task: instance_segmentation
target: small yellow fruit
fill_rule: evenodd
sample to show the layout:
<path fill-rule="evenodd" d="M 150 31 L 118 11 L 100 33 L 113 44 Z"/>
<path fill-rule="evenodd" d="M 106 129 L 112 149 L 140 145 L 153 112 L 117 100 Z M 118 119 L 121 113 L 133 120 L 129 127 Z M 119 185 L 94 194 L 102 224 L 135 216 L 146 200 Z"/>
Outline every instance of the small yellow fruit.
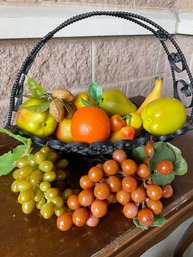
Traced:
<path fill-rule="evenodd" d="M 93 104 L 94 105 L 95 105 L 91 98 L 89 96 L 87 92 L 81 92 L 77 94 L 73 100 L 73 102 L 74 106 L 78 109 L 86 106 L 82 103 L 81 98 L 87 101 L 88 102 Z"/>
<path fill-rule="evenodd" d="M 56 130 L 56 138 L 62 142 L 67 143 L 73 142 L 72 136 L 71 133 L 71 119 L 68 119 L 64 118 L 58 125 L 57 129 Z"/>

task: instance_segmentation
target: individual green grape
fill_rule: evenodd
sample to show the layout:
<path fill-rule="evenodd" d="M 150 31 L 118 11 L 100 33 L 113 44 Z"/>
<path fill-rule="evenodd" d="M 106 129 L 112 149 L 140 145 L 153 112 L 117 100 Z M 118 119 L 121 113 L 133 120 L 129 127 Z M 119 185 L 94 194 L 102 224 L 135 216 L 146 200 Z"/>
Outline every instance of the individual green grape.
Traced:
<path fill-rule="evenodd" d="M 39 151 L 38 150 L 35 154 L 35 161 L 37 164 L 41 164 L 42 162 L 46 160 L 46 156 L 43 152 Z"/>
<path fill-rule="evenodd" d="M 56 180 L 60 181 L 64 181 L 67 177 L 67 176 L 66 172 L 61 169 L 59 170 L 57 170 L 56 173 Z"/>
<path fill-rule="evenodd" d="M 54 205 L 56 207 L 61 208 L 62 207 L 64 202 L 63 203 L 63 199 L 59 196 L 54 197 L 56 198 L 51 199 L 51 201 Z"/>
<path fill-rule="evenodd" d="M 18 190 L 21 192 L 31 188 L 32 187 L 29 181 L 24 180 L 22 181 L 18 181 L 17 186 Z"/>
<path fill-rule="evenodd" d="M 23 179 L 20 175 L 19 173 L 20 171 L 19 167 L 18 169 L 14 170 L 12 174 L 12 177 L 16 180 L 23 180 Z"/>
<path fill-rule="evenodd" d="M 54 207 L 54 212 L 57 217 L 58 217 L 65 212 L 66 212 L 66 208 L 64 206 L 59 208 L 58 207 Z"/>
<path fill-rule="evenodd" d="M 31 200 L 34 198 L 34 191 L 32 189 L 28 189 L 26 190 L 21 192 L 18 197 L 18 201 L 21 205 L 22 204 Z"/>
<path fill-rule="evenodd" d="M 34 198 L 35 202 L 39 202 L 44 195 L 43 191 L 42 191 L 38 188 L 37 187 L 34 191 Z"/>
<path fill-rule="evenodd" d="M 48 160 L 54 163 L 59 159 L 59 157 L 58 153 L 57 153 L 53 151 L 52 151 L 48 154 L 47 159 Z"/>
<path fill-rule="evenodd" d="M 49 155 L 47 154 L 50 154 L 52 150 L 50 150 L 52 149 L 47 146 L 44 146 L 39 150 L 47 156 Z"/>
<path fill-rule="evenodd" d="M 62 169 L 62 170 L 66 168 L 67 167 L 69 163 L 67 159 L 61 159 L 57 161 L 55 167 L 56 165 L 56 169 Z"/>
<path fill-rule="evenodd" d="M 29 178 L 29 181 L 32 186 L 34 186 L 38 184 L 42 181 L 43 174 L 42 173 L 39 169 L 35 169 L 37 170 L 33 171 Z"/>
<path fill-rule="evenodd" d="M 27 159 L 28 166 L 29 165 L 33 167 L 36 167 L 38 165 L 35 160 L 35 155 L 33 154 L 29 154 L 28 158 Z"/>
<path fill-rule="evenodd" d="M 41 191 L 46 192 L 51 186 L 49 182 L 48 181 L 45 181 L 41 182 L 39 187 Z"/>
<path fill-rule="evenodd" d="M 34 210 L 35 206 L 35 201 L 32 199 L 28 201 L 23 203 L 22 206 L 22 212 L 26 214 L 29 214 L 30 213 Z"/>
<path fill-rule="evenodd" d="M 11 191 L 15 193 L 19 192 L 20 191 L 18 187 L 18 185 L 19 181 L 17 180 L 16 180 L 12 183 L 11 187 Z"/>
<path fill-rule="evenodd" d="M 26 178 L 29 177 L 34 170 L 34 167 L 31 166 L 27 164 L 27 165 L 19 169 L 21 170 L 18 172 L 20 177 Z"/>
<path fill-rule="evenodd" d="M 47 172 L 43 174 L 43 181 L 53 182 L 56 178 L 56 173 L 53 171 L 49 171 L 51 172 Z"/>
<path fill-rule="evenodd" d="M 39 166 L 39 169 L 44 172 L 49 172 L 53 170 L 54 166 L 53 162 L 49 161 L 50 160 L 46 160 L 42 162 L 41 162 Z"/>
<path fill-rule="evenodd" d="M 48 202 L 46 203 L 42 206 L 40 210 L 40 214 L 46 219 L 47 219 L 51 218 L 54 213 L 54 207 L 52 203 Z"/>
<path fill-rule="evenodd" d="M 27 162 L 27 158 L 26 157 L 22 157 L 18 159 L 17 159 L 15 163 L 15 165 L 17 168 L 21 168 L 27 165 L 28 163 Z"/>
<path fill-rule="evenodd" d="M 58 190 L 57 188 L 49 188 L 46 192 L 46 197 L 49 199 L 53 199 L 58 196 L 59 191 Z"/>
<path fill-rule="evenodd" d="M 62 198 L 63 200 L 67 200 L 69 197 L 70 196 L 74 193 L 73 190 L 74 189 L 68 188 L 64 190 L 62 194 Z"/>
<path fill-rule="evenodd" d="M 37 209 L 41 209 L 42 207 L 46 202 L 46 201 L 45 197 L 43 197 L 39 200 L 41 201 L 36 202 L 36 207 Z"/>

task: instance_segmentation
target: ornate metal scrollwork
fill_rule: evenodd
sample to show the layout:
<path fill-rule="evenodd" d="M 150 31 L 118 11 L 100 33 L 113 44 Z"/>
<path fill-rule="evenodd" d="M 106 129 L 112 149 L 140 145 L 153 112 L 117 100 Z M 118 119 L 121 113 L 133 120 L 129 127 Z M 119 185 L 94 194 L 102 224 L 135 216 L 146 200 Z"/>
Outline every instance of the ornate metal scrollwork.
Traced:
<path fill-rule="evenodd" d="M 190 97 L 191 95 L 191 103 L 187 106 L 186 103 L 182 103 L 186 106 L 186 108 L 190 108 L 193 107 L 193 89 L 191 84 L 187 84 L 184 80 L 181 79 L 177 81 L 174 84 L 174 97 L 178 99 L 182 102 L 181 97 L 180 97 L 178 88 L 180 88 L 180 92 L 186 97 Z"/>
<path fill-rule="evenodd" d="M 179 52 L 175 53 L 172 52 L 168 57 L 168 59 L 172 68 L 177 72 L 179 73 L 183 71 L 185 68 L 184 63 L 183 63 L 181 55 L 180 56 Z M 180 68 L 178 65 L 177 67 L 177 63 L 180 63 L 182 67 Z"/>

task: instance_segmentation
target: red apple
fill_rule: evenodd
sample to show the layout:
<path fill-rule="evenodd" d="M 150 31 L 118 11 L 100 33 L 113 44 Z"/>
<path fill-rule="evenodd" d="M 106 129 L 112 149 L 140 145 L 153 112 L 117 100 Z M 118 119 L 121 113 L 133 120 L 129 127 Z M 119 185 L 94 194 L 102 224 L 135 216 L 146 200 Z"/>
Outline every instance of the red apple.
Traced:
<path fill-rule="evenodd" d="M 135 134 L 135 129 L 133 127 L 125 126 L 120 129 L 120 130 L 112 132 L 110 136 L 109 141 L 110 141 L 114 143 L 115 141 L 127 139 L 128 140 L 132 140 L 134 138 Z"/>

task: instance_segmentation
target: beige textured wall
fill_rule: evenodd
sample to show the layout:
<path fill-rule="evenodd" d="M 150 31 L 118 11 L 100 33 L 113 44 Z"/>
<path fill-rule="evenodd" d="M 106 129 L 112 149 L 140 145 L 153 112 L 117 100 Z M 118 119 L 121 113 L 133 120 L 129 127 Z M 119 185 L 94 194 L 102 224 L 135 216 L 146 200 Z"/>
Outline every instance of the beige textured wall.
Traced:
<path fill-rule="evenodd" d="M 19 3 L 31 4 L 32 3 L 47 5 L 60 5 L 64 4 L 64 5 L 68 4 L 73 4 L 83 5 L 87 4 L 91 5 L 110 6 L 121 6 L 139 8 L 151 8 L 172 9 L 188 9 L 193 8 L 193 1 L 191 0 L 0 0 L 0 3 L 16 4 Z"/>
<path fill-rule="evenodd" d="M 63 86 L 70 89 L 74 92 L 85 90 L 90 82 L 94 80 L 105 87 L 116 87 L 125 92 L 128 96 L 141 95 L 146 96 L 153 86 L 153 81 L 156 76 L 161 75 L 164 77 L 164 95 L 172 95 L 172 84 L 169 64 L 165 53 L 159 41 L 153 36 L 127 36 L 123 37 L 104 37 L 67 39 L 63 38 L 50 40 L 39 53 L 28 74 L 38 81 L 48 89 L 59 86 Z M 0 88 L 1 92 L 0 97 L 0 126 L 5 125 L 7 114 L 10 92 L 18 71 L 24 60 L 36 43 L 38 39 L 24 40 L 0 40 Z M 170 0 L 158 1 L 149 0 L 145 1 L 141 0 L 130 1 L 126 0 L 73 0 L 44 1 L 22 0 L 8 0 L 4 1 L 0 0 L 0 4 L 3 2 L 48 2 L 51 4 L 56 4 L 60 2 L 67 3 L 88 3 L 101 4 L 99 3 L 122 5 L 135 5 L 146 8 L 158 6 L 160 8 L 174 8 L 177 6 L 180 8 L 186 8 L 191 2 L 193 7 L 193 1 L 183 1 L 174 1 Z M 184 53 L 191 71 L 193 72 L 193 36 L 175 36 L 176 41 L 180 46 Z M 185 78 L 185 74 L 180 74 L 180 77 Z M 169 49 L 172 46 L 168 45 Z"/>

